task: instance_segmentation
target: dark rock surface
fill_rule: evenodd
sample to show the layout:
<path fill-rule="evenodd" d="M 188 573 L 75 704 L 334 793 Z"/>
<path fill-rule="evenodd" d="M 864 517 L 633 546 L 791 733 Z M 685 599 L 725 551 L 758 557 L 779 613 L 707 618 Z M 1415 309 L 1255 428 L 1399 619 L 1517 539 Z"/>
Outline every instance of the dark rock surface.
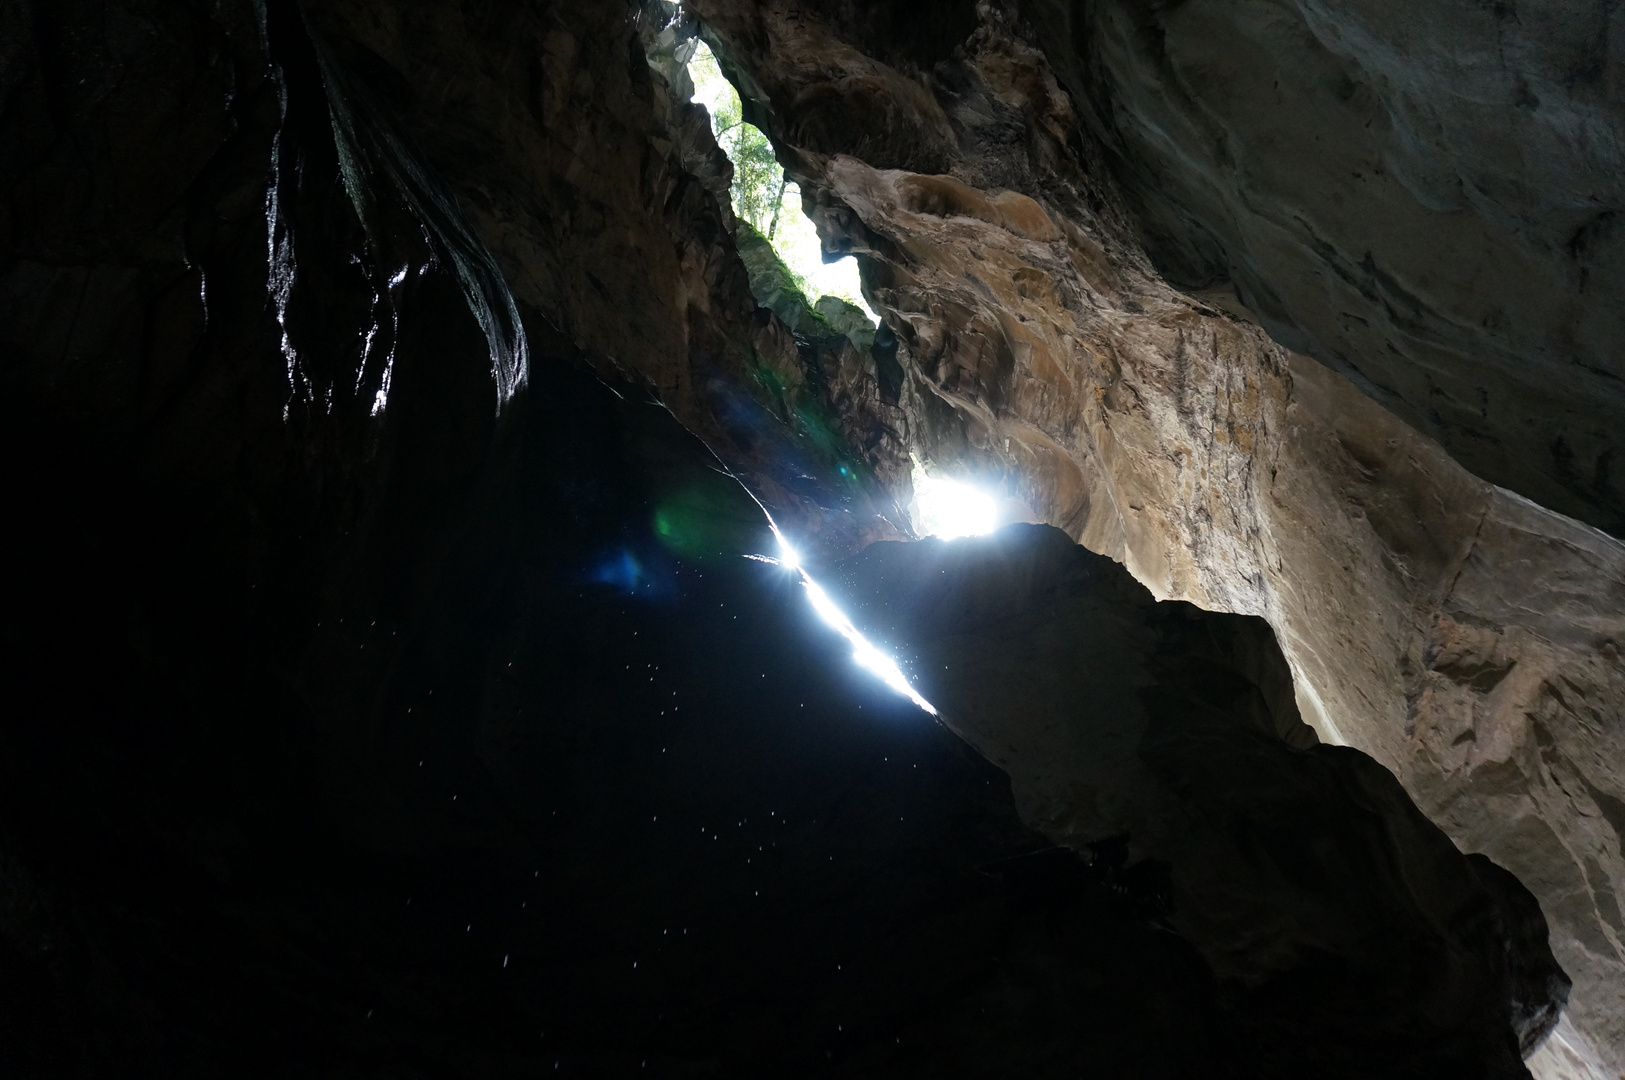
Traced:
<path fill-rule="evenodd" d="M 1229 292 L 1178 290 L 1159 273 L 1135 206 L 1157 188 L 1111 164 L 1124 151 L 1091 115 L 1116 100 L 1079 82 L 1072 32 L 1051 8 L 995 3 L 950 7 L 939 19 L 908 19 L 905 5 L 850 5 L 799 0 L 691 0 L 704 34 L 774 139 L 831 253 L 856 253 L 870 304 L 897 333 L 908 449 L 932 467 L 1012 495 L 1089 549 L 1116 558 L 1158 597 L 1268 618 L 1292 667 L 1299 706 L 1324 741 L 1353 745 L 1377 758 L 1464 850 L 1487 852 L 1538 894 L 1576 991 L 1558 1042 L 1562 1074 L 1611 1076 L 1625 1068 L 1625 938 L 1619 928 L 1625 860 L 1611 806 L 1625 796 L 1625 693 L 1618 642 L 1625 639 L 1625 543 L 1474 476 L 1440 445 L 1331 368 L 1283 348 Z M 1540 375 L 1520 358 L 1512 367 L 1542 386 L 1511 397 L 1540 411 L 1553 393 L 1580 395 L 1544 418 L 1581 440 L 1614 410 L 1612 391 Z M 1455 639 L 1509 678 L 1476 686 L 1433 667 Z M 1273 6 L 1148 5 L 1146 19 L 1250 17 Z M 1437 278 L 1440 295 L 1474 294 L 1487 271 L 1479 261 L 1448 260 Z M 1306 92 L 1293 139 L 1274 142 L 1287 166 L 1314 144 L 1314 94 Z M 1339 219 L 1354 239 L 1392 235 L 1379 206 Z M 1155 180 L 1197 185 L 1206 172 L 1173 162 Z M 1539 472 L 1550 459 L 1537 445 L 1518 443 L 1517 466 Z M 1562 274 L 1548 267 L 1526 295 L 1562 294 Z M 1399 239 L 1449 256 L 1421 222 Z M 973 15 L 976 27 L 956 46 L 944 44 L 948 28 Z M 1604 319 L 1615 294 L 1572 300 Z M 1408 364 L 1377 345 L 1360 363 Z M 1317 318 L 1345 310 L 1334 287 Z M 1269 112 L 1238 118 L 1269 135 Z M 1481 373 L 1493 383 L 1507 368 L 1486 358 Z M 1522 288 L 1522 271 L 1508 271 L 1496 287 Z M 1068 17 L 1081 26 L 1095 8 L 1079 4 Z M 1150 108 L 1163 92 L 1154 80 L 1142 88 Z M 1236 77 L 1242 87 L 1269 64 L 1261 62 Z M 1257 210 L 1292 215 L 1286 198 Z M 1203 234 L 1194 222 L 1179 236 L 1193 243 Z"/>
<path fill-rule="evenodd" d="M 1556 1024 L 1570 985 L 1548 950 L 1539 905 L 1517 880 L 1480 855 L 1465 856 L 1415 808 L 1395 777 L 1357 749 L 1320 745 L 1293 703 L 1290 673 L 1266 623 L 1253 617 L 1207 613 L 1180 601 L 1158 603 L 1116 563 L 1079 547 L 1052 526 L 1014 525 L 986 538 L 873 545 L 840 571 L 841 590 L 867 623 L 886 630 L 951 728 L 1010 774 L 1023 815 L 1057 840 L 1084 849 L 1111 835 L 1126 836 L 1123 881 L 1129 892 L 1161 892 L 1162 914 L 1210 961 L 1239 1026 L 1258 1032 L 1259 1069 L 1365 1076 L 1524 1075 L 1518 1052 L 1532 1050 Z M 1289 1029 L 1304 1043 L 1291 1062 L 1277 1055 Z"/>
<path fill-rule="evenodd" d="M 1625 227 L 1625 16 L 1611 3 L 1464 4 L 1443 0 L 1198 0 L 1164 4 L 1137 0 L 1031 1 L 1045 51 L 1100 136 L 1160 270 L 1185 289 L 1234 290 L 1279 341 L 1334 367 L 1410 424 L 1434 438 L 1473 473 L 1566 514 L 1625 536 Z"/>
<path fill-rule="evenodd" d="M 1237 866 L 1230 848 L 1207 877 L 1187 875 L 1181 842 L 1207 848 L 1212 820 L 1126 823 L 1175 867 L 1171 894 L 1104 844 L 1089 870 L 1024 827 L 1027 790 L 861 674 L 778 570 L 740 558 L 770 544 L 755 496 L 816 549 L 838 553 L 898 532 L 896 484 L 864 415 L 921 394 L 905 366 L 929 323 L 873 340 L 801 335 L 757 302 L 715 189 L 725 164 L 649 58 L 662 29 L 620 4 L 71 1 L 0 9 L 0 458 L 5 464 L 0 683 L 0 1071 L 16 1076 L 432 1076 L 579 1075 L 1360 1076 L 1407 1046 L 1427 1049 L 1386 1074 L 1519 1076 L 1518 1044 L 1544 1029 L 1557 996 L 1539 913 L 1515 881 L 1454 854 L 1379 767 L 1308 749 L 1287 717 L 1281 655 L 1257 623 L 1198 641 L 1139 637 L 1169 724 L 1216 710 L 1219 745 L 1240 733 L 1276 768 L 1332 761 L 1304 783 L 1337 850 L 1418 852 L 1445 883 L 1412 909 L 1356 879 L 1354 897 L 1288 883 L 1239 908 L 1213 899 Z M 803 99 L 798 139 L 833 146 L 855 108 L 877 160 L 935 169 L 958 144 L 1007 150 L 1015 121 L 970 81 L 951 124 L 926 95 L 886 96 L 860 77 Z M 1305 938 L 1262 910 L 1300 896 L 1315 920 L 1362 896 L 1409 934 L 1421 910 L 1464 920 L 1359 950 L 1337 935 L 1313 944 L 1379 986 L 1461 965 L 1408 997 L 1428 1004 L 1408 1022 L 1392 1000 L 1349 1021 L 1347 979 L 1303 961 Z M 1139 260 L 1058 228 L 1036 201 L 937 181 L 908 188 L 922 211 L 980 210 L 1000 230 L 1067 244 L 1104 289 Z M 833 5 L 854 39 L 901 64 L 934 64 L 977 26 L 970 4 L 921 25 L 888 6 Z M 1367 786 L 1377 819 L 1403 836 L 1386 849 L 1334 793 Z M 1204 924 L 1203 911 L 1287 958 L 1270 967 Z M 1308 992 L 1236 992 L 1237 973 L 1268 970 L 1274 991 L 1301 975 Z M 1176 737 L 1155 767 L 1174 777 L 1195 746 Z M 1135 697 L 1140 667 L 1124 662 L 1115 691 Z M 1186 937 L 1155 924 L 1172 898 Z M 825 224 L 852 210 L 814 192 Z M 1123 611 L 1150 604 L 1122 579 Z"/>
<path fill-rule="evenodd" d="M 772 544 L 759 508 L 666 411 L 625 381 L 612 391 L 579 367 L 543 318 L 523 315 L 529 379 L 513 379 L 520 335 L 502 288 L 430 176 L 359 117 L 348 192 L 320 59 L 287 5 L 260 30 L 247 6 L 238 20 L 89 8 L 35 11 L 34 62 L 8 110 L 11 193 L 5 362 L 6 564 L 0 804 L 0 1071 L 12 1077 L 671 1075 L 998 1075 L 1014 1063 L 1040 1075 L 1090 1062 L 1123 1074 L 1228 1075 L 1234 1062 L 1201 960 L 1181 941 L 1136 922 L 1099 883 L 1056 890 L 1004 884 L 976 868 L 1043 844 L 1016 821 L 1004 779 L 924 715 L 859 674 L 779 572 L 739 557 Z M 139 131 L 107 120 L 118 109 L 158 115 Z M 145 62 L 125 72 L 99 47 Z"/>
<path fill-rule="evenodd" d="M 161 485 L 59 469 L 74 498 L 15 497 L 27 524 L 10 532 L 6 556 L 34 569 L 32 599 L 8 604 L 0 943 L 0 1064 L 8 1076 L 526 1076 L 557 1067 L 560 1075 L 1004 1075 L 1011 1066 L 1059 1076 L 1087 1063 L 1115 1075 L 1231 1075 L 1239 1052 L 1227 1038 L 1202 961 L 1181 941 L 1136 922 L 1100 884 L 1007 886 L 976 868 L 1043 845 L 1016 822 L 1005 779 L 922 713 L 854 670 L 843 643 L 817 626 L 783 573 L 738 557 L 767 538 L 757 508 L 656 405 L 619 400 L 589 377 L 565 369 L 515 403 L 512 456 L 483 474 L 494 490 L 443 513 L 410 516 L 276 578 L 277 604 L 198 600 L 243 553 L 217 542 L 196 558 L 165 557 L 192 539 Z M 117 527 L 127 539 L 97 548 L 83 535 Z M 466 324 L 459 351 L 478 359 L 483 338 Z"/>

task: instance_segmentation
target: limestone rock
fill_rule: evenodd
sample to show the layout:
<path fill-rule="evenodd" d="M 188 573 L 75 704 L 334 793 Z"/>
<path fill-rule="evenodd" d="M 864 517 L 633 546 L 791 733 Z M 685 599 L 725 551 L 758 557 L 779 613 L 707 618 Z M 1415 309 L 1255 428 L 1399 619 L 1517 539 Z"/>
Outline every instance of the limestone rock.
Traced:
<path fill-rule="evenodd" d="M 1392 770 L 1462 847 L 1485 852 L 1534 889 L 1552 923 L 1556 954 L 1574 978 L 1573 1025 L 1609 1068 L 1625 1068 L 1625 950 L 1614 927 L 1625 871 L 1614 808 L 1625 795 L 1625 690 L 1617 644 L 1625 635 L 1625 546 L 1605 534 L 1475 477 L 1441 448 L 1322 365 L 1282 349 L 1231 298 L 1230 310 L 1172 289 L 1152 267 L 1098 145 L 1079 133 L 1080 116 L 1020 19 L 996 5 L 979 6 L 980 26 L 958 47 L 880 57 L 860 50 L 864 27 L 808 5 L 704 0 L 692 5 L 717 53 L 736 68 L 817 213 L 826 250 L 858 252 L 870 301 L 899 335 L 914 446 L 927 458 L 1006 488 L 1089 548 L 1118 558 L 1159 597 L 1268 618 L 1293 669 L 1304 716 L 1325 740 L 1360 747 Z M 879 99 L 835 122 L 843 96 L 831 88 L 859 81 Z M 872 154 L 875 116 L 898 128 L 896 153 Z M 1435 667 L 1453 646 L 1480 659 L 1444 662 L 1459 678 Z M 796 133 L 811 124 L 821 139 L 802 144 Z"/>
<path fill-rule="evenodd" d="M 117 721 L 122 672 L 152 706 L 199 701 L 179 744 L 206 761 L 232 704 L 303 717 L 327 739 L 336 776 L 389 727 L 375 691 L 403 654 L 355 628 L 311 627 L 324 612 L 358 613 L 384 592 L 419 612 L 458 596 L 430 659 L 459 656 L 523 538 L 488 525 L 522 493 L 526 387 L 580 385 L 587 364 L 629 395 L 652 394 L 815 552 L 839 554 L 906 532 L 906 452 L 998 481 L 1073 539 L 1122 561 L 1157 597 L 1267 618 L 1281 642 L 1301 714 L 1323 741 L 1354 744 L 1393 772 L 1451 838 L 1514 872 L 1539 898 L 1575 991 L 1548 1053 L 1556 1069 L 1625 1063 L 1621 731 L 1624 553 L 1614 539 L 1481 480 L 1347 381 L 1272 341 L 1236 295 L 1188 296 L 1159 276 L 1105 147 L 1034 30 L 998 3 L 948 3 L 923 20 L 903 3 L 698 0 L 689 7 L 802 188 L 828 251 L 858 254 L 869 301 L 887 320 L 872 340 L 805 341 L 756 299 L 726 208 L 726 167 L 676 76 L 684 22 L 666 5 L 236 1 L 203 6 L 76 2 L 0 11 L 1 346 L 12 479 L 26 518 L 18 567 L 55 566 L 85 605 L 118 606 L 95 643 L 127 665 L 95 673 L 100 720 Z M 76 609 L 38 608 L 52 617 L 8 627 L 8 644 L 74 653 Z M 344 786 L 343 820 L 374 836 L 393 796 L 375 777 Z M 231 837 L 164 831 L 147 831 L 218 880 Z M 482 701 L 467 708 L 490 736 L 476 773 L 502 777 L 514 727 Z M 1039 819 L 1117 820 L 1063 794 Z M 571 419 L 582 446 L 615 458 L 592 414 Z M 1602 280 L 1609 249 L 1601 226 L 1584 235 Z M 274 723 L 264 746 L 305 760 Z M 85 834 L 116 838 L 125 823 L 95 820 Z M 441 586 L 453 548 L 468 576 Z"/>
<path fill-rule="evenodd" d="M 1104 148 L 1159 267 L 1186 288 L 1235 287 L 1276 339 L 1335 368 L 1482 478 L 1614 533 L 1625 531 L 1625 486 L 1619 466 L 1625 422 L 1625 232 L 1617 225 L 1625 200 L 1625 69 L 1620 52 L 1625 16 L 1605 4 L 1486 5 L 1388 0 L 1198 0 L 1173 5 L 1110 0 L 1074 5 L 1035 0 L 1028 4 L 1042 46 Z"/>

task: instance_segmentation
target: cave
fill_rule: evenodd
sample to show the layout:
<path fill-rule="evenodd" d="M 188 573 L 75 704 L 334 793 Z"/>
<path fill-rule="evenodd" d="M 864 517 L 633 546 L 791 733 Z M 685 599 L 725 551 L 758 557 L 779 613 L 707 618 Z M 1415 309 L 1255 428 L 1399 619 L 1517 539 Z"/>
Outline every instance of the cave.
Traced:
<path fill-rule="evenodd" d="M 0 1073 L 7 1077 L 931 1077 L 1614 1079 L 1625 1062 L 1625 174 L 1625 15 L 1612 4 L 1353 0 L 585 0 L 5 0 L 0 5 L 0 399 L 6 510 L 0 666 Z"/>

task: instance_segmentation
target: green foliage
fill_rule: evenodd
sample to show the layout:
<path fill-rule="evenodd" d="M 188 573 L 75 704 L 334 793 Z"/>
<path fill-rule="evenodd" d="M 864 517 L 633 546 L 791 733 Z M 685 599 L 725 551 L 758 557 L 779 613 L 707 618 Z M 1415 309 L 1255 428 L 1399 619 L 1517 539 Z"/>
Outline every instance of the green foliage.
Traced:
<path fill-rule="evenodd" d="M 777 232 L 787 185 L 783 172 L 779 168 L 769 141 L 752 125 L 740 121 L 734 128 L 736 135 L 730 154 L 735 166 L 732 191 L 735 210 L 740 218 L 749 222 L 771 241 Z"/>
<path fill-rule="evenodd" d="M 792 332 L 808 340 L 820 340 L 839 334 L 808 298 L 809 290 L 804 279 L 781 260 L 768 239 L 749 222 L 741 218 L 736 233 L 737 248 L 749 274 L 751 291 L 759 303 L 775 312 Z"/>
<path fill-rule="evenodd" d="M 777 161 L 771 143 L 759 129 L 743 119 L 743 109 L 737 93 L 725 80 L 714 56 L 708 49 L 699 49 L 690 63 L 690 73 L 697 88 L 714 102 L 712 124 L 715 138 L 735 166 L 731 194 L 735 214 L 770 241 L 775 238 L 783 212 L 789 182 Z"/>
<path fill-rule="evenodd" d="M 734 165 L 730 198 L 737 222 L 736 237 L 752 275 L 752 287 L 760 302 L 779 311 L 775 296 L 789 304 L 791 294 L 798 294 L 804 305 L 815 297 L 834 295 L 854 306 L 870 329 L 873 325 L 872 313 L 868 313 L 851 259 L 833 265 L 825 263 L 821 242 L 812 221 L 800 211 L 801 192 L 780 167 L 771 144 L 761 130 L 745 121 L 739 94 L 723 75 L 715 55 L 701 42 L 696 42 L 686 70 L 693 85 L 693 99 L 707 107 L 718 144 Z M 805 316 L 821 322 L 829 318 L 809 309 Z M 801 334 L 801 319 L 793 319 L 779 312 Z M 804 336 L 820 336 L 809 327 Z"/>

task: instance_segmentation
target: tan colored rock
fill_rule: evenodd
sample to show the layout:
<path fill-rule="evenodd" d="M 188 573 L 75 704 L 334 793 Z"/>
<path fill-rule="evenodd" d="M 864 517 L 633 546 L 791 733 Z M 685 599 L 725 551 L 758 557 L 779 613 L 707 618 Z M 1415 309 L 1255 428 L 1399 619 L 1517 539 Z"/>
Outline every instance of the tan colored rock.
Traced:
<path fill-rule="evenodd" d="M 982 31 L 932 73 L 896 69 L 854 51 L 794 3 L 696 2 L 719 49 L 761 94 L 776 136 L 797 153 L 796 179 L 815 197 L 827 250 L 862 253 L 868 296 L 902 337 L 912 381 L 910 445 L 938 466 L 1007 481 L 1012 492 L 1085 545 L 1119 559 L 1158 596 L 1269 619 L 1294 669 L 1302 711 L 1324 740 L 1356 745 L 1387 765 L 1464 850 L 1481 851 L 1516 873 L 1540 898 L 1553 927 L 1553 950 L 1575 981 L 1567 1038 L 1610 1070 L 1625 1070 L 1625 963 L 1620 906 L 1625 890 L 1625 663 L 1625 544 L 1474 477 L 1438 447 L 1321 365 L 1280 348 L 1252 321 L 1171 289 L 1151 269 L 1103 180 L 1063 141 L 1074 120 L 1041 55 L 986 6 Z M 872 125 L 843 145 L 827 138 L 840 127 L 817 87 L 862 76 L 871 96 L 862 116 L 915 117 L 935 147 L 943 129 L 955 130 L 958 157 L 939 174 L 889 167 L 910 154 L 865 154 L 879 136 Z M 1020 143 L 993 142 L 964 117 L 993 114 L 1021 127 Z M 798 143 L 807 101 L 819 100 L 821 142 Z M 924 109 L 922 91 L 935 87 L 935 111 Z"/>
<path fill-rule="evenodd" d="M 1353 743 L 1387 765 L 1465 850 L 1479 849 L 1520 875 L 1546 906 L 1558 958 L 1575 979 L 1569 1026 L 1558 1031 L 1576 1056 L 1625 1072 L 1625 967 L 1617 909 L 1625 884 L 1622 731 L 1625 552 L 1615 540 L 1487 485 L 1335 375 L 1278 347 L 1231 297 L 1181 295 L 1152 271 L 1119 195 L 1040 52 L 990 3 L 962 51 L 903 50 L 885 62 L 851 43 L 862 39 L 791 0 L 696 0 L 690 5 L 795 172 L 829 251 L 861 254 L 869 300 L 897 333 L 906 378 L 894 427 L 901 442 L 936 466 L 986 475 L 1090 548 L 1122 560 L 1157 595 L 1269 618 L 1295 671 L 1302 710 L 1326 740 Z M 527 318 L 560 332 L 537 353 L 575 353 L 649 387 L 781 516 L 836 551 L 888 533 L 890 504 L 908 504 L 905 476 L 883 469 L 891 492 L 862 490 L 844 507 L 821 474 L 811 495 L 792 488 L 800 463 L 829 464 L 770 384 L 801 394 L 805 368 L 785 324 L 754 305 L 716 193 L 721 167 L 707 145 L 703 118 L 675 104 L 665 83 L 598 54 L 629 45 L 624 14 L 591 8 L 570 24 L 517 8 L 502 25 L 469 23 L 453 9 L 416 8 L 380 21 L 366 3 L 312 10 L 312 24 L 332 41 L 370 50 L 417 88 L 402 116 L 500 263 Z M 835 367 L 832 429 L 849 441 L 872 429 L 873 375 L 843 351 Z M 534 54 L 495 43 L 536 41 Z M 569 201 L 568 216 L 537 213 Z"/>
<path fill-rule="evenodd" d="M 1034 35 L 1104 145 L 1158 265 L 1181 284 L 1233 283 L 1280 342 L 1324 361 L 1441 445 L 1477 475 L 1619 535 L 1625 534 L 1625 493 L 1617 463 L 1625 424 L 1625 232 L 1617 226 L 1625 203 L 1622 13 L 1603 4 L 1464 4 L 1447 0 L 1197 0 L 1165 5 L 1126 0 L 1026 0 L 1021 9 L 1040 29 Z"/>

